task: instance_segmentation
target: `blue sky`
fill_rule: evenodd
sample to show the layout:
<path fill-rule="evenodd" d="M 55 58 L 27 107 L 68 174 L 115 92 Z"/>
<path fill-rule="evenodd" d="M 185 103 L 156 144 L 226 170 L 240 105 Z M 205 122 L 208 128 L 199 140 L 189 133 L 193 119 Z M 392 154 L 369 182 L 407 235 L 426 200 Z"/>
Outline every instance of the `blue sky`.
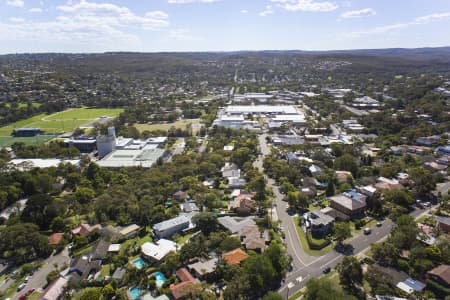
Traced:
<path fill-rule="evenodd" d="M 370 48 L 450 46 L 450 0 L 132 0 L 0 0 L 0 53 L 51 52 L 158 51 L 220 51 L 273 49 L 278 50 L 294 49 L 309 50 L 354 49 Z"/>

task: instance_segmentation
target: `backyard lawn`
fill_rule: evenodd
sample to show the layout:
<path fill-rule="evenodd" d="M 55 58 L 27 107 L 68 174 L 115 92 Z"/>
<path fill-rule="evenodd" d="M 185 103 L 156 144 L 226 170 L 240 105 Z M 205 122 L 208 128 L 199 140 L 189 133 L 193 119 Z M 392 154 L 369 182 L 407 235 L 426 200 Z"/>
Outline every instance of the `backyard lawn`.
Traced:
<path fill-rule="evenodd" d="M 303 230 L 298 224 L 298 217 L 294 217 L 293 220 L 294 221 L 298 236 L 302 245 L 302 247 L 305 251 L 307 253 L 310 255 L 315 256 L 320 256 L 324 255 L 330 251 L 333 247 L 333 243 L 327 246 L 320 250 L 314 250 L 310 249 L 306 236 Z"/>

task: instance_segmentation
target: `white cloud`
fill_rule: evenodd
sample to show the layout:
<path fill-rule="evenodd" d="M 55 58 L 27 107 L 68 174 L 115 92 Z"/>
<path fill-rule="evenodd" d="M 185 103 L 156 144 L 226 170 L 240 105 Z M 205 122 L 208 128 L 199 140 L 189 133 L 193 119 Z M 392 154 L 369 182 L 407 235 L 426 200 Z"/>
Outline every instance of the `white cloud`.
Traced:
<path fill-rule="evenodd" d="M 65 4 L 57 7 L 59 14 L 56 18 L 44 21 L 26 20 L 22 22 L 0 21 L 0 40 L 20 43 L 26 41 L 31 44 L 30 49 L 50 51 L 49 45 L 63 47 L 69 51 L 82 48 L 86 51 L 97 51 L 101 49 L 105 51 L 128 49 L 139 49 L 143 43 L 138 34 L 139 30 L 160 31 L 170 25 L 168 14 L 161 11 L 151 11 L 139 16 L 127 8 L 108 3 L 98 3 L 82 0 L 80 1 L 69 1 Z"/>
<path fill-rule="evenodd" d="M 7 5 L 17 7 L 23 7 L 24 5 L 24 1 L 22 0 L 7 0 L 6 3 Z"/>
<path fill-rule="evenodd" d="M 413 20 L 409 22 L 405 22 L 376 27 L 365 30 L 352 32 L 343 34 L 342 37 L 353 38 L 358 38 L 363 36 L 372 35 L 382 34 L 398 30 L 403 29 L 414 26 L 422 25 L 437 21 L 444 19 L 450 19 L 450 12 L 446 12 L 444 13 L 437 13 L 418 17 Z"/>
<path fill-rule="evenodd" d="M 36 7 L 37 8 L 32 8 L 28 10 L 28 12 L 33 13 L 41 13 L 44 11 L 40 8 Z"/>
<path fill-rule="evenodd" d="M 183 4 L 200 3 L 209 3 L 218 2 L 222 0 L 168 0 L 168 3 L 173 4 Z"/>
<path fill-rule="evenodd" d="M 70 4 L 70 2 L 65 5 L 56 7 L 58 10 L 65 13 L 73 14 L 73 19 L 83 22 L 87 22 L 98 23 L 104 26 L 120 27 L 129 26 L 136 26 L 148 30 L 155 30 L 169 25 L 168 16 L 165 12 L 157 11 L 148 12 L 143 16 L 139 16 L 130 11 L 127 7 L 123 7 L 108 3 L 101 3 L 89 2 L 85 0 L 81 0 L 80 2 Z"/>
<path fill-rule="evenodd" d="M 273 14 L 274 12 L 271 5 L 267 5 L 265 10 L 259 13 L 259 16 L 263 17 Z"/>
<path fill-rule="evenodd" d="M 319 12 L 327 12 L 336 10 L 339 6 L 334 2 L 325 1 L 303 0 L 271 0 L 271 2 L 277 3 L 277 6 L 289 11 L 298 11 Z"/>
<path fill-rule="evenodd" d="M 349 11 L 347 11 L 341 14 L 341 17 L 344 18 L 360 18 L 372 16 L 376 15 L 376 11 L 374 9 L 370 8 L 365 8 L 365 9 Z"/>
<path fill-rule="evenodd" d="M 12 17 L 8 19 L 10 20 L 9 21 L 13 22 L 14 23 L 22 23 L 26 20 L 23 18 L 16 17 Z"/>
<path fill-rule="evenodd" d="M 241 11 L 242 14 L 247 14 L 248 12 L 249 11 L 244 9 L 242 10 Z"/>

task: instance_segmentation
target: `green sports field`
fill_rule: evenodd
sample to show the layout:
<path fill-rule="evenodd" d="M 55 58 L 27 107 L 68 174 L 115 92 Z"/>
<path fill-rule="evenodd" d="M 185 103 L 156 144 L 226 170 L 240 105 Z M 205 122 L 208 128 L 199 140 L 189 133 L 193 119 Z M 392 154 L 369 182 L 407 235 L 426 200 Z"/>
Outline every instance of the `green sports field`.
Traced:
<path fill-rule="evenodd" d="M 47 134 L 65 132 L 71 131 L 76 128 L 89 123 L 102 116 L 115 117 L 119 115 L 124 109 L 120 109 L 76 108 L 48 115 L 46 114 L 42 114 L 23 120 L 16 122 L 0 128 L 0 136 L 7 136 L 9 137 L 15 128 L 28 127 L 39 127 Z"/>

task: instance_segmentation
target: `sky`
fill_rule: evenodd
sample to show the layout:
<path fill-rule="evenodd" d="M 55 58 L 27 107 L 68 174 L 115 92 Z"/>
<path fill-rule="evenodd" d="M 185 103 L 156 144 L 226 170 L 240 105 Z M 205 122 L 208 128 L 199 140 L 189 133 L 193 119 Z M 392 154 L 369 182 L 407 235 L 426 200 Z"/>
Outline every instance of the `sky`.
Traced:
<path fill-rule="evenodd" d="M 226 51 L 249 50 L 339 50 L 343 49 L 406 48 L 450 46 L 450 0 L 0 0 L 0 53 L 63 52 L 78 53 L 116 51 L 154 52 L 169 51 Z"/>

